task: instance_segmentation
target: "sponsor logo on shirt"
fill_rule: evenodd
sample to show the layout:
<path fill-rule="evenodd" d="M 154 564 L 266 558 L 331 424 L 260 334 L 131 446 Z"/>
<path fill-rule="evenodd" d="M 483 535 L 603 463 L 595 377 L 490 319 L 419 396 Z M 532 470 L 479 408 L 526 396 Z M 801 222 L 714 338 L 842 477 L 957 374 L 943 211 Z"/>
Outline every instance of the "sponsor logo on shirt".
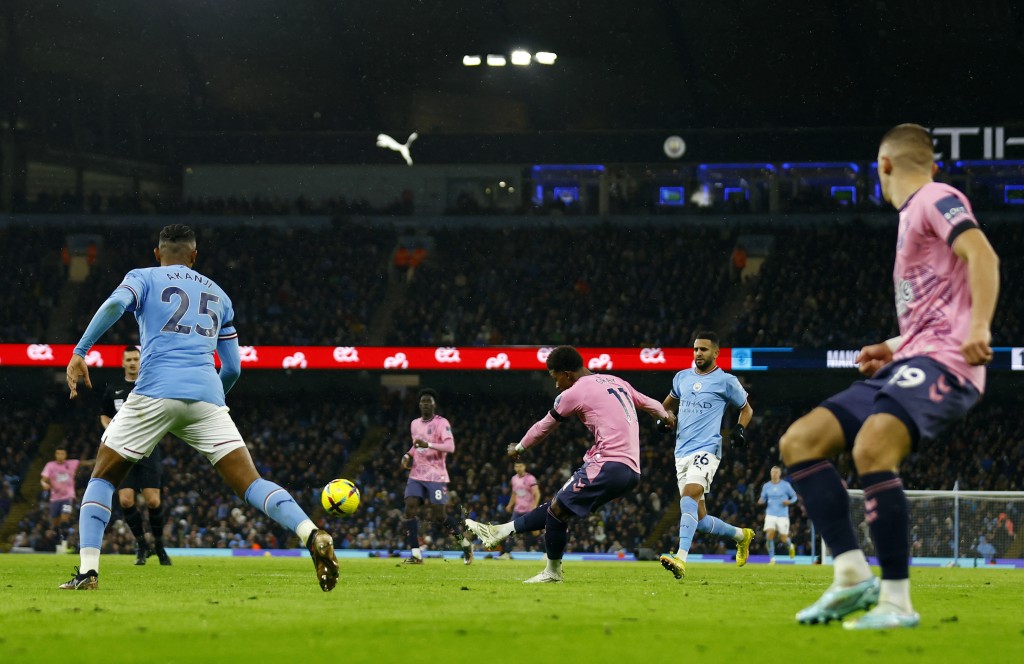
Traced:
<path fill-rule="evenodd" d="M 936 202 L 935 206 L 939 212 L 943 215 L 947 222 L 951 222 L 958 217 L 965 216 L 969 214 L 967 209 L 963 202 L 955 196 L 951 195 L 943 198 Z"/>

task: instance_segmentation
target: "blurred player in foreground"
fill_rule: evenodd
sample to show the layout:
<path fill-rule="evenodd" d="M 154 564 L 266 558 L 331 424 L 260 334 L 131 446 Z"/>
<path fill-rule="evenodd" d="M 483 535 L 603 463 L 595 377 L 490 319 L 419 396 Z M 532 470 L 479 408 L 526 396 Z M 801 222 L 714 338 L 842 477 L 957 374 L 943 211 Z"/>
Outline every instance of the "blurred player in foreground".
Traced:
<path fill-rule="evenodd" d="M 640 449 L 637 407 L 674 425 L 675 417 L 657 401 L 637 391 L 621 378 L 605 374 L 594 374 L 584 366 L 583 359 L 575 347 L 561 346 L 553 349 L 545 363 L 559 393 L 549 414 L 532 426 L 519 443 L 508 445 L 507 454 L 515 460 L 528 448 L 544 439 L 557 425 L 576 415 L 594 435 L 595 443 L 584 456 L 584 463 L 561 488 L 552 500 L 509 522 L 497 526 L 466 519 L 466 526 L 479 536 L 487 548 L 493 548 L 514 532 L 521 533 L 545 529 L 546 569 L 523 583 L 557 583 L 563 581 L 562 560 L 567 543 L 569 519 L 583 518 L 636 487 L 640 478 Z"/>
<path fill-rule="evenodd" d="M 236 495 L 297 534 L 311 553 L 320 587 L 327 592 L 335 587 L 339 573 L 331 535 L 318 529 L 283 487 L 261 478 L 225 404 L 225 396 L 240 375 L 240 356 L 231 300 L 214 281 L 192 269 L 197 256 L 195 233 L 187 225 L 173 224 L 162 228 L 154 254 L 160 266 L 132 270 L 99 308 L 76 347 L 65 372 L 71 399 L 77 396 L 79 379 L 91 388 L 90 373 L 84 359 L 90 348 L 126 311 L 133 311 L 139 324 L 142 353 L 141 370 L 136 386 L 103 434 L 94 470 L 83 497 L 80 513 L 81 563 L 74 576 L 58 588 L 70 590 L 96 590 L 103 534 L 110 518 L 113 493 L 135 463 L 150 454 L 167 432 L 175 434 L 206 457 Z M 219 373 L 215 369 L 213 354 L 216 349 L 222 364 Z"/>
<path fill-rule="evenodd" d="M 992 358 L 990 327 L 999 290 L 998 258 L 978 224 L 966 197 L 953 187 L 932 181 L 937 170 L 930 133 L 920 125 L 902 124 L 888 131 L 880 142 L 877 165 L 883 198 L 900 211 L 893 279 L 900 336 L 862 348 L 858 360 L 860 372 L 868 378 L 830 398 L 791 425 L 781 439 L 783 461 L 813 523 L 834 555 L 834 582 L 816 602 L 795 615 L 802 624 L 826 623 L 874 606 L 868 613 L 843 623 L 849 630 L 917 627 L 920 620 L 911 603 L 909 577 L 909 508 L 897 469 L 919 440 L 933 438 L 962 416 L 978 401 L 985 387 L 986 365 Z M 851 446 L 853 459 L 864 491 L 866 517 L 881 569 L 881 582 L 871 571 L 852 526 L 847 490 L 830 459 Z"/>

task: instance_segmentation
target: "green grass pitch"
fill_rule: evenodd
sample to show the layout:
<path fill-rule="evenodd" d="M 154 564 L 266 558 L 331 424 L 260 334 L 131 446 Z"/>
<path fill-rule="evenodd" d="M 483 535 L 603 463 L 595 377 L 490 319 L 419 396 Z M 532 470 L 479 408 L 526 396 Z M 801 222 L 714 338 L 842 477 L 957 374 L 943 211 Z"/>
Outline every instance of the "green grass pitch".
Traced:
<path fill-rule="evenodd" d="M 1024 594 L 1024 572 L 1014 570 L 913 568 L 913 594 L 923 624 L 915 630 L 872 633 L 848 633 L 838 624 L 809 627 L 795 624 L 793 613 L 815 599 L 831 579 L 831 567 L 690 564 L 686 580 L 676 581 L 656 563 L 566 562 L 564 584 L 525 586 L 520 582 L 542 568 L 538 561 L 479 560 L 468 568 L 457 559 L 429 559 L 424 566 L 405 566 L 395 559 L 342 559 L 340 585 L 331 594 L 319 591 L 309 558 L 176 558 L 172 567 L 134 566 L 132 556 L 105 556 L 98 591 L 57 591 L 56 586 L 69 578 L 78 556 L 4 555 L 0 557 L 0 662 L 316 662 L 324 664 L 376 663 L 543 662 L 826 662 L 1024 662 L 1024 624 L 1019 603 Z"/>

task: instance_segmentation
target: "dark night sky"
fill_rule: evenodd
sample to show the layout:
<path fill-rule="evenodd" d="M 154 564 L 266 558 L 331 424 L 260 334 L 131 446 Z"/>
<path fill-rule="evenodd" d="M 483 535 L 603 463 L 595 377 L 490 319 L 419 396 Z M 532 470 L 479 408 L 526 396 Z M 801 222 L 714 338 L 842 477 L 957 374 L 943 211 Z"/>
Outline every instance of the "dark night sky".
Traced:
<path fill-rule="evenodd" d="M 951 0 L 771 2 L 753 0 L 713 2 L 658 1 L 634 3 L 576 0 L 482 0 L 478 2 L 395 0 L 166 0 L 157 3 L 138 0 L 5 0 L 2 21 L 3 113 L 28 131 L 59 135 L 68 124 L 99 133 L 205 130 L 322 130 L 361 131 L 414 126 L 422 131 L 467 132 L 718 127 L 881 126 L 909 120 L 930 124 L 1012 124 L 1024 121 L 1024 18 L 1013 0 L 966 3 Z M 462 67 L 463 54 L 509 53 L 515 46 L 558 53 L 555 67 Z"/>

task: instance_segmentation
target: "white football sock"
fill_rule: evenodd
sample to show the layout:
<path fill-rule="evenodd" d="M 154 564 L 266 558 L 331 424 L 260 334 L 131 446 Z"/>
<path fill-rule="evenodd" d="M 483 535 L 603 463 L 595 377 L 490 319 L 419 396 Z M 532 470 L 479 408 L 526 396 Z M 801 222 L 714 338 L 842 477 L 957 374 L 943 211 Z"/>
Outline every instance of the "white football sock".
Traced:
<path fill-rule="evenodd" d="M 879 603 L 888 603 L 896 606 L 908 613 L 912 613 L 913 610 L 910 598 L 910 586 L 909 579 L 890 580 L 882 579 L 881 584 Z"/>
<path fill-rule="evenodd" d="M 98 573 L 99 569 L 100 549 L 91 547 L 85 547 L 80 550 L 80 563 L 79 572 L 84 574 L 90 571 L 94 571 Z"/>
<path fill-rule="evenodd" d="M 872 573 L 862 549 L 854 549 L 836 556 L 833 561 L 834 571 L 834 580 L 835 584 L 846 587 L 860 583 L 868 579 Z"/>

